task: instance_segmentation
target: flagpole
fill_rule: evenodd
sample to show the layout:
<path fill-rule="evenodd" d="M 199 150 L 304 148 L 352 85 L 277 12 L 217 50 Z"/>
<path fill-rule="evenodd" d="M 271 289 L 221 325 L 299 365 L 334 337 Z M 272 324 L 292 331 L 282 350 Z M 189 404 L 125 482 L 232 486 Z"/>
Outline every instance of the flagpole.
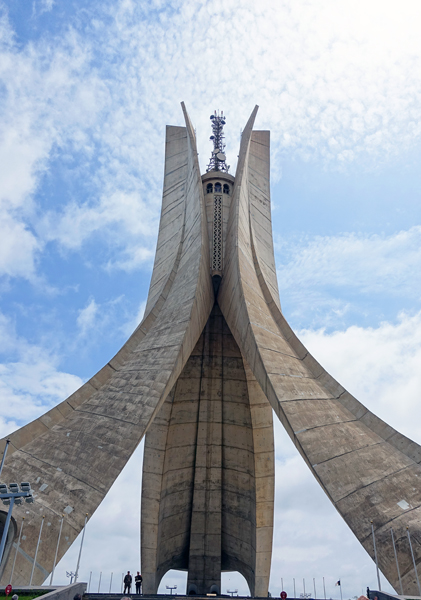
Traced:
<path fill-rule="evenodd" d="M 375 537 L 374 529 L 373 525 L 373 521 L 371 521 L 371 525 L 373 540 L 374 551 L 376 567 L 379 590 L 380 592 L 381 590 L 381 585 L 379 571 L 377 553 Z M 421 591 L 420 594 L 421 596 Z"/>
<path fill-rule="evenodd" d="M 317 598 L 316 589 L 315 582 L 315 578 L 313 578 L 314 592 L 314 596 L 315 600 Z"/>
<path fill-rule="evenodd" d="M 11 573 L 10 578 L 10 583 L 12 586 L 12 582 L 14 571 L 17 555 L 20 545 L 21 537 L 23 526 L 24 521 L 25 517 L 22 517 L 22 520 L 19 535 L 18 541 L 16 547 L 15 555 L 14 559 Z"/>
<path fill-rule="evenodd" d="M 393 529 L 391 527 L 391 534 L 394 552 L 397 569 L 398 576 L 400 585 L 401 595 L 403 595 L 403 589 L 402 584 L 401 577 L 398 560 L 395 544 Z"/>
<path fill-rule="evenodd" d="M 50 580 L 50 587 L 53 583 L 54 572 L 55 570 L 59 546 L 61 536 L 64 518 L 64 514 L 63 513 L 61 520 L 59 532 L 56 549 L 53 565 L 53 567 Z"/>
<path fill-rule="evenodd" d="M 303 584 L 304 598 L 305 598 L 306 591 L 305 588 L 305 580 L 303 577 Z"/>
<path fill-rule="evenodd" d="M 340 592 L 341 600 L 343 600 L 342 594 L 342 590 L 341 581 L 340 579 L 339 582 Z"/>
<path fill-rule="evenodd" d="M 86 527 L 88 515 L 86 512 L 81 542 L 78 558 L 76 570 L 75 575 L 75 584 L 77 581 L 79 570 L 80 562 L 82 551 Z"/>
<path fill-rule="evenodd" d="M 296 599 L 296 591 L 295 578 L 293 578 L 294 595 L 294 599 Z"/>
<path fill-rule="evenodd" d="M 283 582 L 283 578 L 281 578 L 281 591 L 285 590 L 284 589 Z"/>
<path fill-rule="evenodd" d="M 407 527 L 407 533 L 410 547 L 413 564 L 417 582 L 418 588 L 421 597 L 421 589 L 417 571 L 415 559 L 414 557 L 412 545 L 409 531 L 409 527 Z"/>
<path fill-rule="evenodd" d="M 41 538 L 41 535 L 43 527 L 45 516 L 42 516 L 42 519 L 36 549 L 30 578 L 29 585 L 30 586 L 32 585 L 32 581 L 35 568 L 37 555 Z"/>
<path fill-rule="evenodd" d="M 325 583 L 325 579 L 323 576 L 323 580 L 324 596 L 324 600 L 326 600 L 326 594 Z"/>

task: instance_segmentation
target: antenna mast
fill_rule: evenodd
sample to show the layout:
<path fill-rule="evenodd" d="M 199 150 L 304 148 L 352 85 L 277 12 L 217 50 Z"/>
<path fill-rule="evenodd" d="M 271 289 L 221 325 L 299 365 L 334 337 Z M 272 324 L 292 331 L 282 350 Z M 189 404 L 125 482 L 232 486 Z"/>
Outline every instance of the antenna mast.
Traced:
<path fill-rule="evenodd" d="M 225 145 L 224 141 L 223 128 L 225 124 L 225 118 L 222 110 L 220 115 L 215 109 L 214 114 L 210 116 L 212 123 L 212 129 L 213 135 L 209 137 L 213 142 L 214 147 L 210 161 L 206 172 L 213 171 L 223 171 L 228 172 L 230 167 L 226 165 Z"/>

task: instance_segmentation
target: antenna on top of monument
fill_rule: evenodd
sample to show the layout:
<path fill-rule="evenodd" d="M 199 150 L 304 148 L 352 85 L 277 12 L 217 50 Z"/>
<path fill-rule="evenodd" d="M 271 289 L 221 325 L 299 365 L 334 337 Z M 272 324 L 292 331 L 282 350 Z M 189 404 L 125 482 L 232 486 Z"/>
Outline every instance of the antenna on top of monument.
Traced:
<path fill-rule="evenodd" d="M 209 136 L 213 143 L 214 147 L 209 164 L 207 168 L 207 172 L 212 171 L 223 171 L 228 172 L 230 167 L 226 165 L 225 144 L 224 142 L 223 127 L 226 121 L 222 110 L 220 114 L 215 110 L 213 115 L 210 116 L 212 124 L 212 129 L 213 135 Z"/>

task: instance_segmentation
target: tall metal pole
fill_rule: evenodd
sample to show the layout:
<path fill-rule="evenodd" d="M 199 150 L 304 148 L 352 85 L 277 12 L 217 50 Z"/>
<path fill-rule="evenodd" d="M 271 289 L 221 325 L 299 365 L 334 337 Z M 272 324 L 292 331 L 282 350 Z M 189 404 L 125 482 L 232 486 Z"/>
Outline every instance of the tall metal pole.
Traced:
<path fill-rule="evenodd" d="M 91 582 L 92 572 L 91 570 L 90 574 L 88 586 L 88 590 L 87 590 L 89 594 Z"/>
<path fill-rule="evenodd" d="M 123 587 L 124 577 L 124 573 L 122 573 L 122 578 L 121 589 L 121 593 L 123 593 Z"/>
<path fill-rule="evenodd" d="M 326 600 L 326 594 L 325 583 L 325 579 L 323 576 L 323 580 L 324 596 L 324 600 Z"/>
<path fill-rule="evenodd" d="M 404 594 L 402 584 L 401 577 L 398 560 L 395 544 L 393 529 L 391 527 L 391 534 L 394 552 L 397 569 L 401 593 L 402 596 Z"/>
<path fill-rule="evenodd" d="M 373 521 L 371 521 L 371 525 L 373 541 L 375 559 L 377 575 L 378 584 L 379 588 L 379 591 L 381 591 L 381 586 L 379 570 L 378 563 L 377 553 L 375 537 L 374 529 L 373 525 Z"/>
<path fill-rule="evenodd" d="M 100 572 L 99 582 L 98 587 L 98 593 L 100 592 L 100 588 L 102 575 L 102 572 Z"/>
<path fill-rule="evenodd" d="M 342 591 L 341 578 L 339 581 L 340 592 L 341 600 L 343 600 Z"/>
<path fill-rule="evenodd" d="M 413 551 L 410 535 L 409 531 L 409 527 L 407 527 L 407 533 L 410 547 L 412 559 L 418 587 L 419 593 L 420 597 L 421 595 L 421 589 L 417 571 L 416 564 Z"/>
<path fill-rule="evenodd" d="M 113 572 L 111 572 L 110 585 L 109 589 L 109 593 L 111 593 L 112 582 L 113 576 Z"/>
<path fill-rule="evenodd" d="M 284 589 L 283 584 L 283 578 L 281 578 L 281 591 L 285 590 Z"/>
<path fill-rule="evenodd" d="M 18 542 L 16 546 L 16 549 L 13 563 L 10 578 L 10 583 L 12 586 L 12 582 L 14 571 L 17 555 L 20 545 L 21 538 L 23 526 L 24 521 L 25 517 L 22 517 L 22 520 L 19 535 Z"/>
<path fill-rule="evenodd" d="M 53 583 L 53 579 L 56 563 L 58 552 L 59 546 L 62 530 L 64 518 L 64 514 L 63 513 L 61 520 L 58 538 L 57 543 L 54 560 L 53 565 L 53 567 L 50 580 L 50 587 Z"/>
<path fill-rule="evenodd" d="M 314 596 L 315 600 L 317 598 L 316 589 L 315 582 L 315 578 L 313 578 L 314 592 Z"/>
<path fill-rule="evenodd" d="M 296 597 L 296 589 L 295 582 L 295 578 L 293 578 L 294 595 L 294 600 Z"/>
<path fill-rule="evenodd" d="M 10 443 L 10 442 L 9 438 L 6 442 L 5 448 L 3 454 L 2 460 L 0 466 L 0 477 L 2 472 L 8 447 Z"/>
<path fill-rule="evenodd" d="M 29 584 L 29 586 L 31 586 L 36 563 L 37 555 L 41 538 L 42 531 L 45 517 L 43 514 L 42 519 L 39 534 L 33 563 Z"/>
<path fill-rule="evenodd" d="M 12 496 L 10 500 L 10 504 L 5 523 L 0 545 L 0 565 L 3 558 L 3 556 L 6 544 L 6 540 L 7 540 L 10 523 L 11 518 L 14 504 L 15 498 Z"/>
<path fill-rule="evenodd" d="M 303 585 L 304 599 L 305 597 L 306 592 L 305 587 L 305 580 L 303 577 Z"/>
<path fill-rule="evenodd" d="M 83 545 L 86 527 L 88 515 L 86 512 L 84 525 L 82 535 L 80 548 L 78 558 L 74 581 L 77 582 L 78 575 Z"/>

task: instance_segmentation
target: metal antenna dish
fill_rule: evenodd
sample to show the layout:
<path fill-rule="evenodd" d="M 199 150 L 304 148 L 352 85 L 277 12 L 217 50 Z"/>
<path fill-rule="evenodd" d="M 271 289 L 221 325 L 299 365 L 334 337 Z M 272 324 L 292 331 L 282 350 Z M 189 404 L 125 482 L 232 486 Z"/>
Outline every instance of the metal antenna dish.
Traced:
<path fill-rule="evenodd" d="M 210 138 L 213 142 L 214 147 L 209 164 L 207 168 L 207 172 L 212 171 L 221 171 L 228 172 L 229 168 L 224 161 L 226 161 L 224 137 L 223 132 L 223 127 L 226 121 L 222 110 L 220 114 L 215 110 L 215 114 L 210 116 L 212 123 L 212 130 L 213 134 Z"/>

